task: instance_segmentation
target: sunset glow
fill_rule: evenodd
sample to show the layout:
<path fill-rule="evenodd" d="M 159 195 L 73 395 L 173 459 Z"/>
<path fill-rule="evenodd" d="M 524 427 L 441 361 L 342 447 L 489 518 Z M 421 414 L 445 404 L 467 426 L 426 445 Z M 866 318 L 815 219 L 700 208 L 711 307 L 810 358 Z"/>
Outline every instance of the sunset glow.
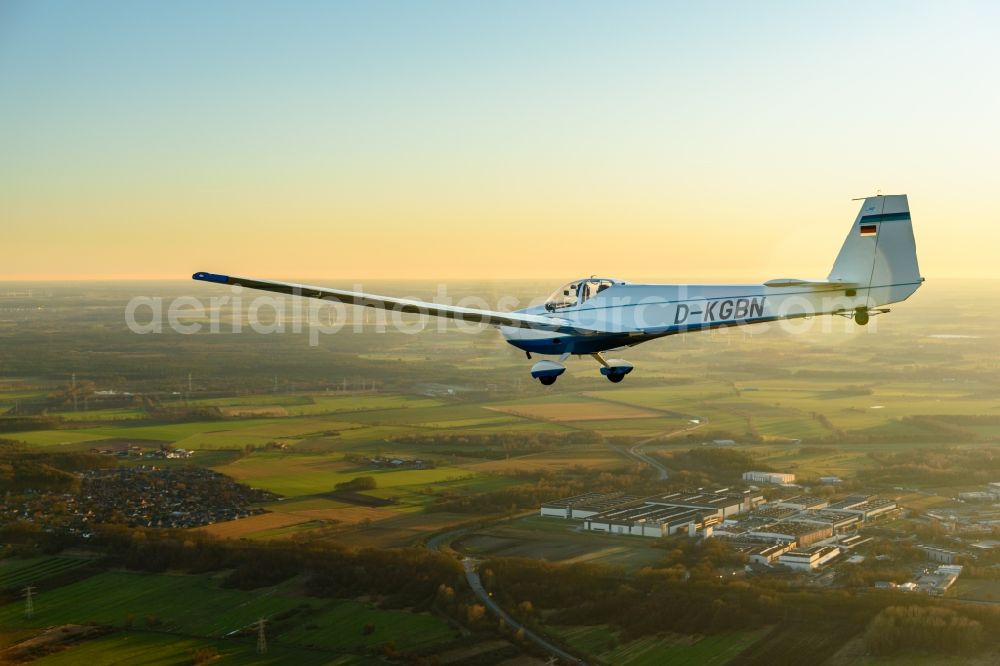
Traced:
<path fill-rule="evenodd" d="M 824 276 L 857 211 L 856 196 L 908 193 L 925 276 L 1000 277 L 996 162 L 1000 151 L 1000 93 L 989 75 L 1000 61 L 995 29 L 1000 13 L 992 3 L 727 4 L 698 6 L 634 3 L 626 8 L 596 3 L 249 3 L 7 2 L 0 10 L 0 280 L 186 278 L 195 270 L 295 278 L 570 278 L 593 273 L 635 279 Z"/>

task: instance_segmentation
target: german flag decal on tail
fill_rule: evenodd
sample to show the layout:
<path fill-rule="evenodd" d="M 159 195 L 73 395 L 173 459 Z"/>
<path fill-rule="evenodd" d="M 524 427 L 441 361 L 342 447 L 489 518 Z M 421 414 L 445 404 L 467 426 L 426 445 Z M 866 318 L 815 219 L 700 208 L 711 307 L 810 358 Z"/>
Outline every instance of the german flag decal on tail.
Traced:
<path fill-rule="evenodd" d="M 877 234 L 877 225 L 871 224 L 862 224 L 859 228 L 861 236 L 873 236 Z"/>

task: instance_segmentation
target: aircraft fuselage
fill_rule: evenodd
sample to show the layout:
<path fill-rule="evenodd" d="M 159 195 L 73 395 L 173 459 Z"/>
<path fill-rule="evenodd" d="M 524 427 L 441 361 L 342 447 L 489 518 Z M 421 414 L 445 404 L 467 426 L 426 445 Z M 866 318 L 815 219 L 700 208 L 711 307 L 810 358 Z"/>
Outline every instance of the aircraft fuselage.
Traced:
<path fill-rule="evenodd" d="M 652 339 L 688 332 L 717 328 L 746 325 L 827 314 L 850 313 L 859 308 L 868 309 L 903 300 L 919 287 L 920 281 L 895 284 L 881 284 L 860 288 L 769 287 L 761 284 L 719 285 L 616 284 L 581 304 L 549 312 L 544 305 L 517 311 L 526 314 L 540 315 L 551 314 L 580 326 L 580 334 L 501 326 L 501 331 L 508 343 L 527 352 L 552 355 L 573 354 L 589 354 L 637 344 Z"/>

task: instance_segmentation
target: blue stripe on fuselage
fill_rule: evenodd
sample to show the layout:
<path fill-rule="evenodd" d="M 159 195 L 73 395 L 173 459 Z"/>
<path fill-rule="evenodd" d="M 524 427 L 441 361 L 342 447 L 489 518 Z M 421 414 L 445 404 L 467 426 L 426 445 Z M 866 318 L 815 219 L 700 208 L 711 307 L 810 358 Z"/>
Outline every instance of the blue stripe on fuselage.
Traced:
<path fill-rule="evenodd" d="M 589 354 L 616 348 L 635 345 L 653 339 L 698 330 L 705 330 L 768 322 L 811 315 L 804 313 L 800 315 L 771 316 L 746 319 L 662 326 L 654 329 L 648 329 L 636 334 L 621 333 L 590 335 L 569 335 L 524 339 L 505 339 L 509 344 L 525 351 L 541 354 L 560 355 L 564 353 L 579 354 Z"/>

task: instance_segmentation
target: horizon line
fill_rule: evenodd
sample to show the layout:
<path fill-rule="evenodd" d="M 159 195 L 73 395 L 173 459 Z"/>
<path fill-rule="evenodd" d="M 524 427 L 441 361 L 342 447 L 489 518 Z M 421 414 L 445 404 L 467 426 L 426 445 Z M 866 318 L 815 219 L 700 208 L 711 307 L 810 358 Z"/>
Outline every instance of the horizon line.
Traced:
<path fill-rule="evenodd" d="M 567 277 L 569 275 L 553 276 L 503 277 L 489 276 L 451 276 L 406 277 L 376 276 L 361 277 L 309 276 L 281 277 L 282 281 L 314 280 L 345 282 L 370 280 L 377 281 L 414 282 L 441 281 L 548 281 L 573 280 L 588 276 Z M 130 283 L 139 282 L 190 282 L 192 277 L 119 275 L 79 276 L 75 275 L 46 277 L 6 276 L 0 275 L 0 283 L 31 284 L 29 283 L 114 282 Z M 691 275 L 685 276 L 641 275 L 631 279 L 625 279 L 626 282 L 653 280 L 707 280 L 704 276 Z M 740 275 L 716 275 L 711 277 L 709 283 L 727 284 L 731 280 L 754 283 L 767 281 Z M 1000 276 L 938 275 L 929 280 L 965 280 L 1000 281 Z M 619 277 L 600 275 L 599 277 Z"/>

